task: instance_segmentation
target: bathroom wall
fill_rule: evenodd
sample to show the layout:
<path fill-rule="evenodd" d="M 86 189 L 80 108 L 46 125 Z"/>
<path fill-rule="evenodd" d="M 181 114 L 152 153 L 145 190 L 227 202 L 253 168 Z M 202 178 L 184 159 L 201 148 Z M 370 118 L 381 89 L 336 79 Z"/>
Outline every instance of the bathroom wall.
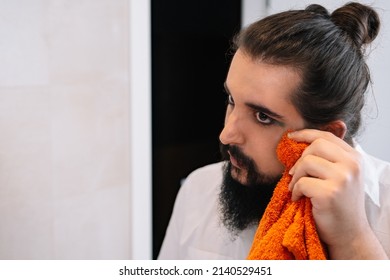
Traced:
<path fill-rule="evenodd" d="M 0 0 L 0 259 L 132 259 L 131 193 L 130 154 L 131 150 L 129 54 L 129 0 Z"/>

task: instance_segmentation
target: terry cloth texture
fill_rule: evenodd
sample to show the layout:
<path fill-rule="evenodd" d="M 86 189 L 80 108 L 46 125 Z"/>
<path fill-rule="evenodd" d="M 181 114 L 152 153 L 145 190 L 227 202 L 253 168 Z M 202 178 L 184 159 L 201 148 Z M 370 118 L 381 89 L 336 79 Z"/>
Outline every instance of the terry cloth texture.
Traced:
<path fill-rule="evenodd" d="M 275 188 L 273 195 L 260 222 L 257 230 L 249 253 L 247 259 L 276 260 L 298 259 L 301 260 L 320 260 L 327 259 L 326 249 L 319 238 L 312 213 L 312 206 L 309 198 L 304 197 L 294 202 L 291 199 L 291 192 L 287 189 L 292 177 L 287 173 L 300 157 L 308 144 L 304 143 L 299 143 L 287 137 L 287 132 L 282 138 L 277 148 L 277 155 L 279 159 L 285 166 L 285 170 L 280 180 Z"/>

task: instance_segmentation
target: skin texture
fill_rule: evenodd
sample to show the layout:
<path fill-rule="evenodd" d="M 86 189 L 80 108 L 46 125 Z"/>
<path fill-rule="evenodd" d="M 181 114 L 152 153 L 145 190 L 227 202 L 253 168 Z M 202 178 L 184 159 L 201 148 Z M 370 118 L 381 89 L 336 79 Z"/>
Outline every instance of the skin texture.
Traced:
<path fill-rule="evenodd" d="M 272 176 L 278 176 L 283 172 L 283 166 L 276 158 L 276 147 L 283 133 L 287 130 L 294 130 L 289 136 L 295 140 L 309 143 L 310 145 L 290 171 L 293 176 L 292 181 L 289 187 L 292 192 L 292 199 L 296 200 L 303 196 L 309 197 L 313 205 L 313 214 L 321 240 L 327 244 L 329 250 L 329 254 L 332 259 L 387 259 L 386 254 L 369 226 L 364 207 L 364 191 L 360 157 L 355 149 L 342 140 L 348 127 L 340 120 L 325 125 L 321 130 L 305 129 L 305 122 L 290 101 L 290 97 L 299 85 L 300 81 L 299 73 L 290 67 L 270 64 L 253 60 L 239 49 L 234 56 L 227 77 L 225 85 L 228 96 L 228 103 L 225 121 L 225 126 L 220 135 L 220 140 L 223 144 L 237 146 L 243 153 L 254 161 L 259 172 Z M 245 185 L 247 176 L 246 171 L 233 156 L 229 158 L 232 164 L 232 176 L 241 183 Z"/>

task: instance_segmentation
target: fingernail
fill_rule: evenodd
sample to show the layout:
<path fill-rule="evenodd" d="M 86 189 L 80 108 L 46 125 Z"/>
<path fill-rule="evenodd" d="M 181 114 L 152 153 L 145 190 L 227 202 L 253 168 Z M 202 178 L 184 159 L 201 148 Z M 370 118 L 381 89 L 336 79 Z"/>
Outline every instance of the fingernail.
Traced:
<path fill-rule="evenodd" d="M 288 132 L 287 135 L 288 138 L 292 138 L 294 136 L 295 132 Z"/>

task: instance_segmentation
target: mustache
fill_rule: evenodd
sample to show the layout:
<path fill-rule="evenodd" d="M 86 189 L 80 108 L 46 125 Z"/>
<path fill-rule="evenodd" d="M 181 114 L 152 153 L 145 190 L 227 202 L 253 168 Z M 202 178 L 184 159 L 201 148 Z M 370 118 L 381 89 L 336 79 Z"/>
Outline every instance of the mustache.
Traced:
<path fill-rule="evenodd" d="M 253 165 L 253 161 L 251 158 L 244 154 L 244 153 L 239 147 L 232 145 L 227 145 L 220 143 L 220 151 L 222 158 L 222 160 L 227 161 L 231 160 L 230 159 L 230 155 L 236 159 L 240 166 L 247 168 Z"/>
<path fill-rule="evenodd" d="M 253 186 L 264 183 L 269 181 L 267 175 L 260 173 L 256 165 L 254 160 L 245 154 L 238 146 L 232 145 L 225 145 L 220 142 L 220 149 L 223 160 L 228 162 L 231 169 L 230 156 L 234 157 L 234 159 L 238 162 L 239 166 L 245 170 L 246 172 L 247 186 L 251 185 Z M 236 171 L 241 173 L 241 170 Z"/>

